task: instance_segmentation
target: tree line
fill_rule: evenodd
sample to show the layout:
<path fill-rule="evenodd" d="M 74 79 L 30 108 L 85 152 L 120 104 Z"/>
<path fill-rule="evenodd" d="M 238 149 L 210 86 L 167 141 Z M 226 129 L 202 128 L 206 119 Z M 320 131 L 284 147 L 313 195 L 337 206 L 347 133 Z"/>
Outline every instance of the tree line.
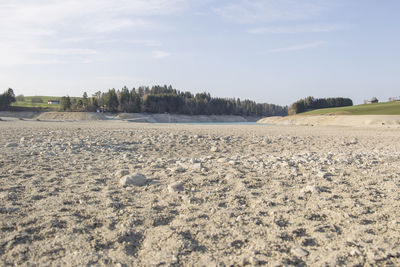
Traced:
<path fill-rule="evenodd" d="M 316 98 L 309 96 L 309 97 L 302 99 L 299 100 L 292 104 L 289 110 L 290 115 L 291 114 L 296 114 L 317 109 L 328 108 L 338 107 L 351 106 L 353 105 L 353 101 L 349 98 L 344 98 L 340 97 L 334 98 Z"/>
<path fill-rule="evenodd" d="M 13 89 L 10 88 L 7 90 L 2 94 L 0 94 L 0 110 L 7 110 L 13 102 L 17 102 L 16 101 L 15 95 Z"/>
<path fill-rule="evenodd" d="M 193 94 L 187 91 L 183 92 L 175 89 L 170 86 L 160 86 L 132 88 L 130 91 L 126 86 L 119 90 L 111 89 L 106 92 L 97 92 L 90 97 L 85 91 L 80 99 L 65 96 L 61 98 L 60 105 L 62 110 L 75 111 L 100 111 L 115 112 L 138 113 L 142 112 L 151 113 L 166 113 L 196 115 L 231 115 L 254 116 L 282 116 L 287 115 L 288 108 L 277 105 L 264 103 L 260 104 L 250 100 L 243 100 L 231 98 L 223 98 L 213 97 L 208 93 L 201 93 Z"/>

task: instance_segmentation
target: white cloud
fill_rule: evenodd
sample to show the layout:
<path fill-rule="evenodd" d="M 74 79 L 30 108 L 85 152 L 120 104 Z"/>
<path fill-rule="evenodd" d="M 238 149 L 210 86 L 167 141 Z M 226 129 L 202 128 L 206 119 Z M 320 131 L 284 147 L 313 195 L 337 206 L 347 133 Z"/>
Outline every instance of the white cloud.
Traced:
<path fill-rule="evenodd" d="M 133 44 L 142 45 L 150 47 L 156 47 L 161 46 L 161 43 L 154 40 L 129 40 L 126 42 Z"/>
<path fill-rule="evenodd" d="M 273 49 L 270 49 L 264 52 L 263 54 L 268 54 L 285 52 L 296 51 L 305 50 L 314 48 L 322 46 L 323 45 L 327 43 L 323 41 L 318 41 L 320 42 L 316 42 L 310 43 L 297 45 L 286 47 L 277 48 Z"/>
<path fill-rule="evenodd" d="M 63 55 L 61 56 L 70 55 L 90 55 L 97 54 L 97 51 L 92 49 L 35 49 L 37 50 L 33 50 L 29 51 L 29 52 L 37 54 L 57 55 Z"/>
<path fill-rule="evenodd" d="M 170 56 L 171 54 L 165 51 L 156 50 L 158 51 L 153 51 L 153 58 L 158 59 L 162 59 Z"/>
<path fill-rule="evenodd" d="M 326 0 L 250 0 L 234 0 L 223 6 L 214 8 L 214 11 L 219 15 L 234 22 L 243 23 L 257 23 L 279 21 L 286 21 L 307 20 L 315 17 L 327 10 L 330 6 L 332 1 Z"/>
<path fill-rule="evenodd" d="M 163 26 L 160 22 L 160 17 L 179 13 L 185 10 L 189 4 L 189 0 L 103 0 L 21 0 L 17 1 L 11 0 L 1 0 L 0 5 L 0 44 L 12 48 L 12 53 L 5 54 L 8 63 L 1 64 L 29 64 L 33 62 L 57 62 L 61 60 L 56 56 L 77 55 L 96 55 L 90 48 L 111 40 L 116 40 L 126 42 L 126 36 L 132 37 L 133 32 L 147 30 L 160 30 Z M 157 42 L 144 41 L 140 44 L 146 46 L 158 46 Z M 96 60 L 92 58 L 84 61 Z M 50 55 L 54 57 L 48 59 Z M 3 56 L 4 52 L 0 52 Z"/>
<path fill-rule="evenodd" d="M 260 27 L 248 30 L 249 33 L 258 34 L 268 33 L 275 34 L 287 34 L 308 33 L 326 33 L 330 32 L 344 29 L 346 27 L 343 25 L 298 25 L 294 26 L 272 27 Z"/>

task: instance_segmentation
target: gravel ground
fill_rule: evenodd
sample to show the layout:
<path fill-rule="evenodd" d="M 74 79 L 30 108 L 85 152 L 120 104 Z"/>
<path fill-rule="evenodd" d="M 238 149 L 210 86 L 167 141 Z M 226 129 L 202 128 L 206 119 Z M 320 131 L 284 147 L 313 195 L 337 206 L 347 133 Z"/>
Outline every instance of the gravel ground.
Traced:
<path fill-rule="evenodd" d="M 397 129 L 370 127 L 328 127 L 245 125 L 197 125 L 141 124 L 116 121 L 59 122 L 25 121 L 0 121 L 0 266 L 60 265 L 67 266 L 228 266 L 257 265 L 280 266 L 286 265 L 313 266 L 400 266 L 400 133 Z"/>

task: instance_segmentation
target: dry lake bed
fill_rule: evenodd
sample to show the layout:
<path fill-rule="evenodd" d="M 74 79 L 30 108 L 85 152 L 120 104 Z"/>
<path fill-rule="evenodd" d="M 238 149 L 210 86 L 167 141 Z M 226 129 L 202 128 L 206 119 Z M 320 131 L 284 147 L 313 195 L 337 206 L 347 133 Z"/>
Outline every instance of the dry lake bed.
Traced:
<path fill-rule="evenodd" d="M 141 124 L 113 121 L 60 122 L 24 121 L 0 121 L 0 266 L 91 266 L 241 266 L 245 265 L 290 266 L 400 266 L 400 128 L 381 127 L 287 126 Z"/>

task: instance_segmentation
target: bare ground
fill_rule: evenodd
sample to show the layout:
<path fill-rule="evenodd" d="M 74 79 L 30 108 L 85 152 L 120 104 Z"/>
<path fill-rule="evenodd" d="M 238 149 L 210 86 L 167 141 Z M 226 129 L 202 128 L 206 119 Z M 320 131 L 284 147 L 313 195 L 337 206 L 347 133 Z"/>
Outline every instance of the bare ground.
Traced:
<path fill-rule="evenodd" d="M 117 122 L 76 122 L 0 121 L 0 266 L 60 265 L 69 266 L 95 265 L 106 266 L 225 266 L 258 265 L 280 266 L 284 265 L 345 266 L 395 266 L 400 264 L 400 152 L 400 132 L 390 128 L 275 126 L 204 126 L 144 124 Z M 143 174 L 147 177 L 146 186 L 120 185 L 120 170 Z M 182 188 L 171 190 L 172 182 L 179 182 Z"/>

